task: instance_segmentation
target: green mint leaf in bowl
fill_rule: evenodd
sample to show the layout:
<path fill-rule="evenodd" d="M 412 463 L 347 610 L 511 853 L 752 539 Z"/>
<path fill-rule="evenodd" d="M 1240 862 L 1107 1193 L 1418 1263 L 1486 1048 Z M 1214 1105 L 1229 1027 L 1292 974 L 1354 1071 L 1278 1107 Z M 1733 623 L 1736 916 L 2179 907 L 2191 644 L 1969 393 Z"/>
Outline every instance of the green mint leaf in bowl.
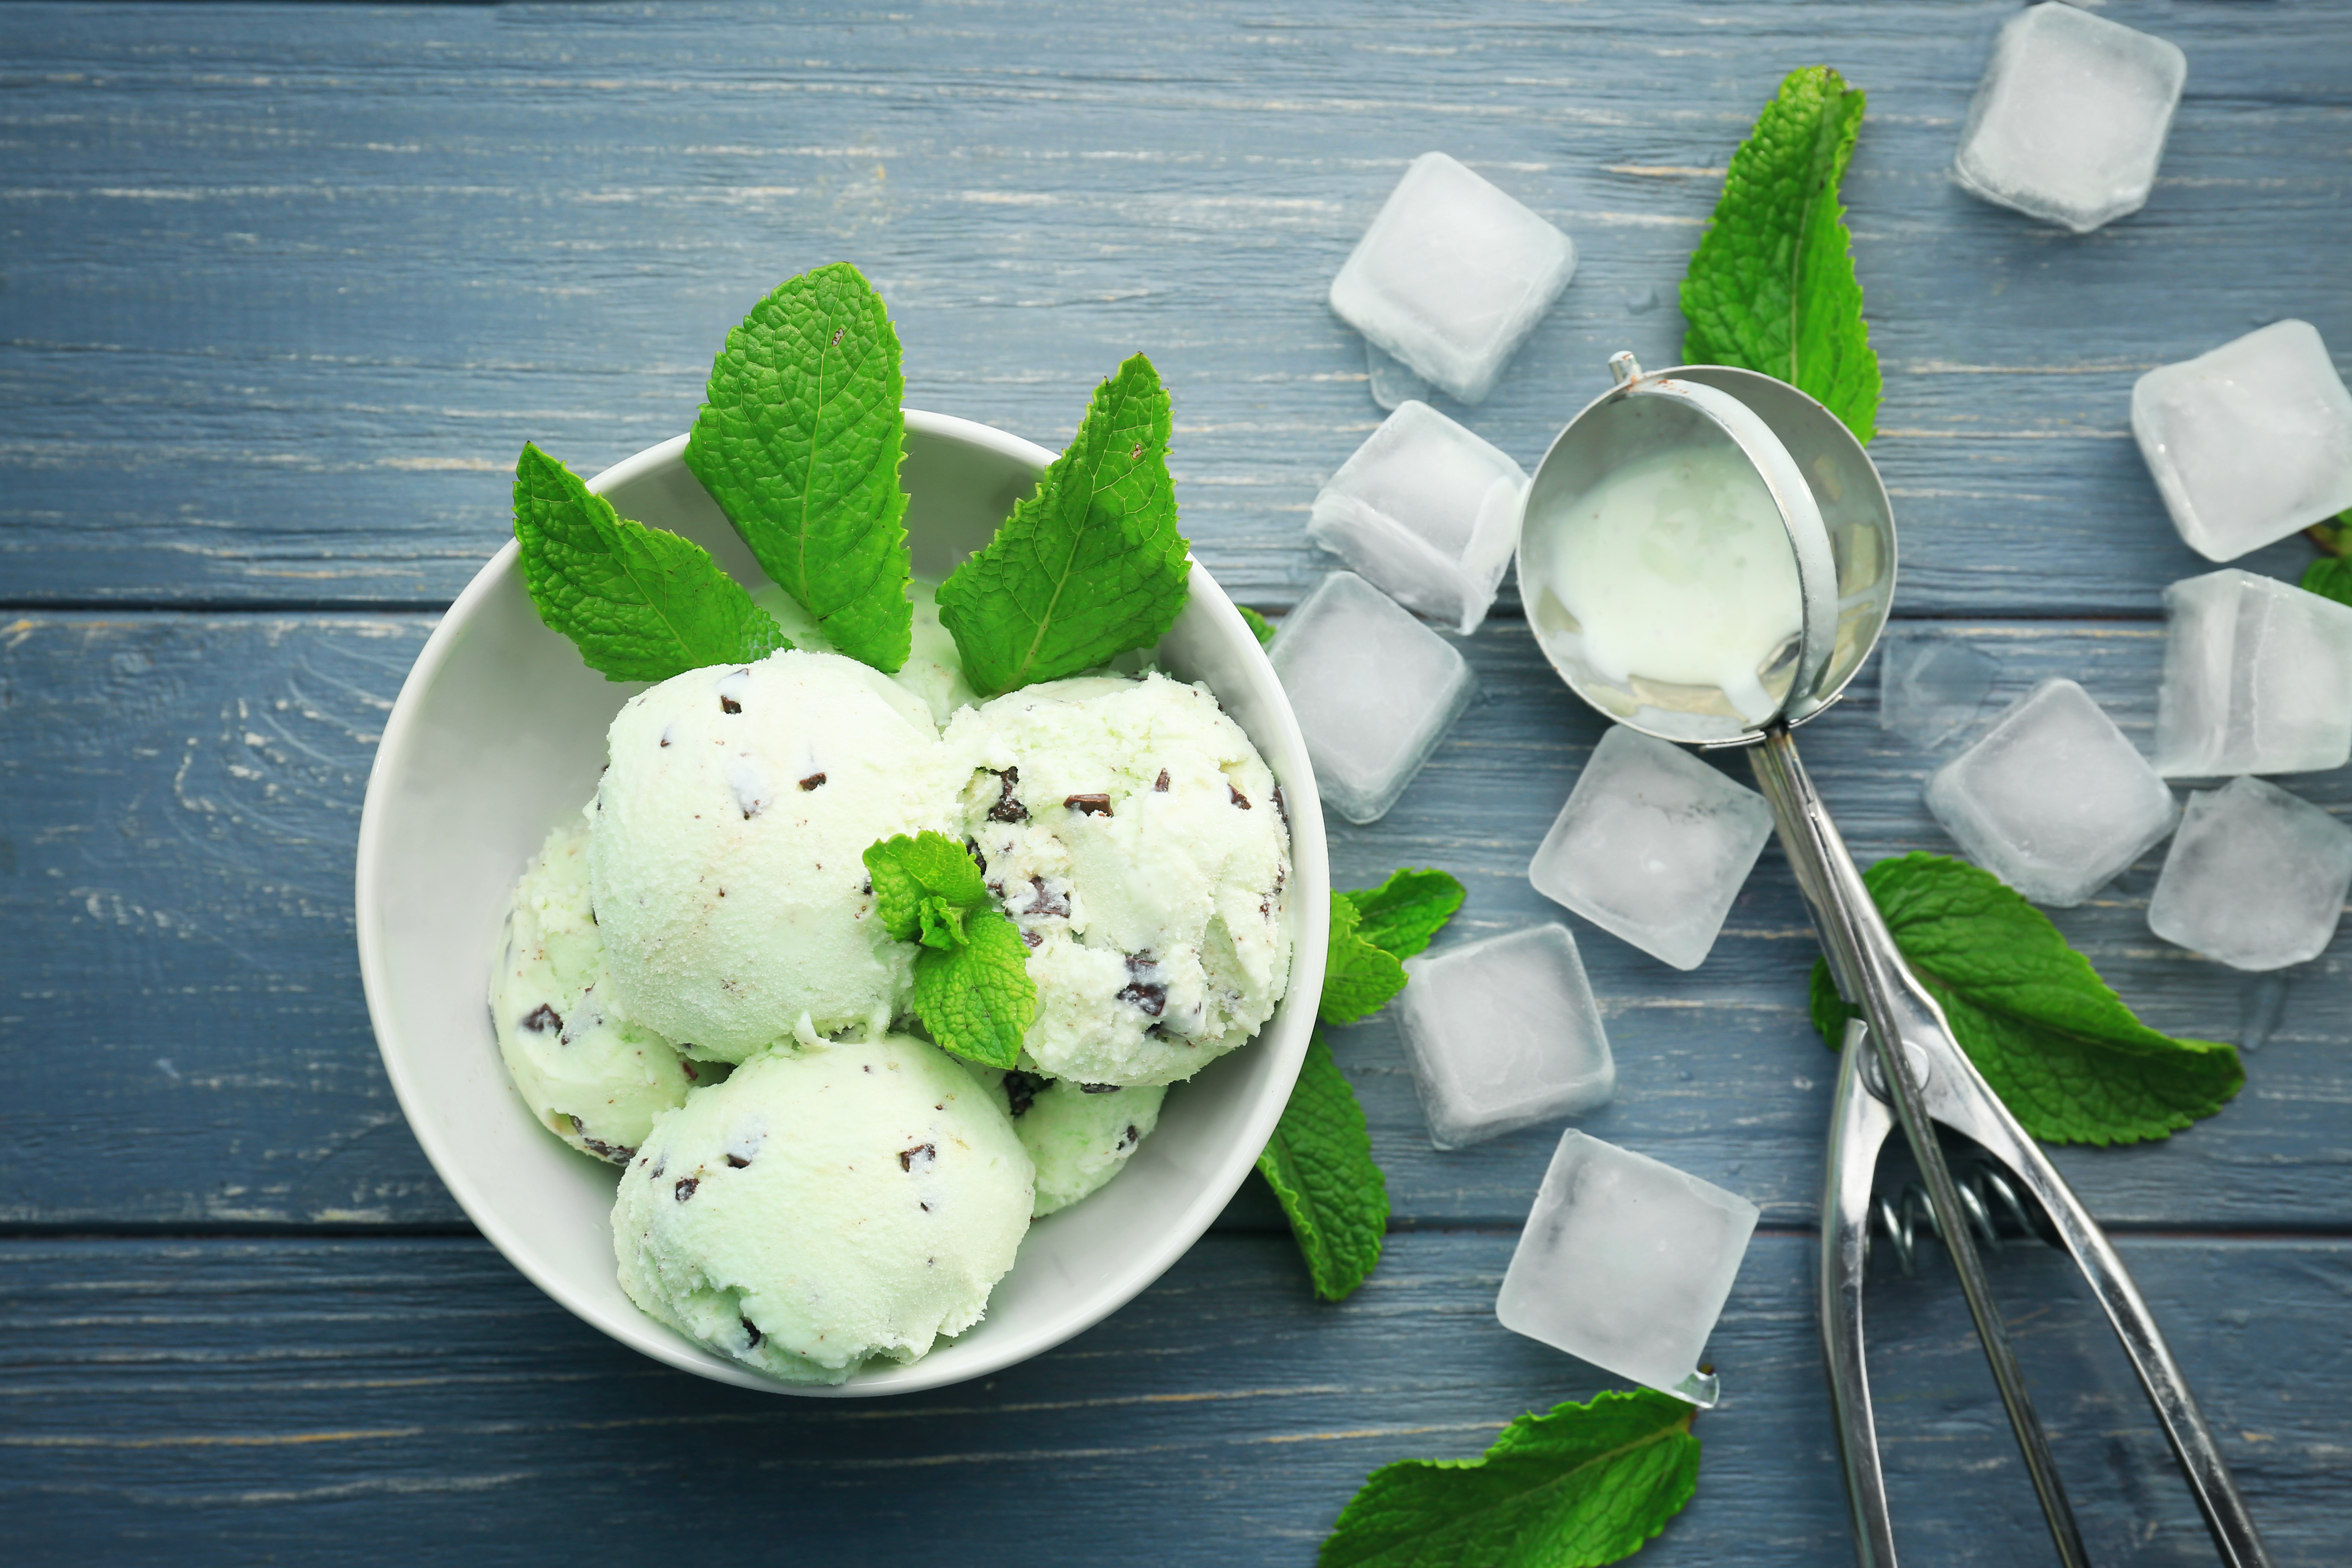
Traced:
<path fill-rule="evenodd" d="M 1318 1568 L 1598 1568 L 1639 1552 L 1685 1505 L 1695 1490 L 1700 1444 L 1691 1431 L 1696 1407 L 1672 1395 L 1642 1390 L 1600 1393 L 1589 1405 L 1561 1404 L 1547 1414 L 1524 1414 L 1507 1426 L 1482 1457 L 1465 1460 L 1402 1460 L 1375 1470 L 1345 1508 L 1318 1556 Z"/>
<path fill-rule="evenodd" d="M 615 681 L 659 681 L 690 669 L 723 663 L 752 661 L 793 645 L 700 544 L 625 518 L 562 464 L 528 443 L 518 460 L 513 493 L 515 531 L 529 595 L 543 623 L 572 640 L 585 664 Z"/>
<path fill-rule="evenodd" d="M 1318 1297 L 1336 1301 L 1351 1293 L 1370 1273 L 1381 1253 L 1389 1204 L 1383 1173 L 1371 1158 L 1369 1129 L 1361 1106 L 1318 1032 L 1313 1038 L 1275 1133 L 1258 1157 L 1257 1164 L 1286 1214 Z"/>
<path fill-rule="evenodd" d="M 1010 1069 L 1018 1063 L 1024 1036 L 1035 1016 L 1038 993 L 1026 969 L 1026 950 L 1013 921 L 990 903 L 980 869 L 964 846 L 938 832 L 927 830 L 914 836 L 899 835 L 868 847 L 863 857 L 876 894 L 877 914 L 893 938 L 922 945 L 915 960 L 913 1009 L 939 1046 L 984 1066 Z"/>
<path fill-rule="evenodd" d="M 1097 388 L 1075 437 L 1030 497 L 1019 502 L 988 545 L 961 564 L 939 588 L 940 617 L 958 646 L 967 679 L 984 696 L 1079 673 L 1159 641 L 1186 604 L 1189 547 L 1178 529 L 1173 485 L 1165 462 L 1171 425 L 1169 397 L 1149 359 L 1137 353 Z"/>
<path fill-rule="evenodd" d="M 686 451 L 685 463 L 723 510 L 767 574 L 814 616 L 835 650 L 890 674 L 903 667 L 911 647 L 910 556 L 903 524 L 908 500 L 898 479 L 904 433 L 899 344 L 881 300 L 855 266 L 835 262 L 779 284 L 729 335 L 717 358 Z"/>
<path fill-rule="evenodd" d="M 1863 294 L 1854 272 L 1837 190 L 1853 149 L 1864 110 L 1864 95 L 1823 66 L 1790 74 L 1731 161 L 1723 191 L 1681 287 L 1681 304 L 1688 321 L 1683 360 L 1753 370 L 1789 382 L 1822 403 L 1864 442 L 1872 437 L 1882 379 L 1862 315 Z"/>
<path fill-rule="evenodd" d="M 1987 871 L 1950 858 L 1915 853 L 1878 862 L 1864 878 L 1906 960 L 1942 1006 L 1962 1048 L 2028 1131 L 2045 1141 L 2107 1145 L 2161 1139 L 2214 1113 L 2238 1091 L 2245 1077 L 2235 1048 L 2224 1043 L 2171 1037 L 2143 1025 L 2041 911 Z M 1811 1014 L 1824 1038 L 1835 1048 L 1853 1011 L 1839 997 L 1824 963 L 1817 963 L 1811 982 Z"/>

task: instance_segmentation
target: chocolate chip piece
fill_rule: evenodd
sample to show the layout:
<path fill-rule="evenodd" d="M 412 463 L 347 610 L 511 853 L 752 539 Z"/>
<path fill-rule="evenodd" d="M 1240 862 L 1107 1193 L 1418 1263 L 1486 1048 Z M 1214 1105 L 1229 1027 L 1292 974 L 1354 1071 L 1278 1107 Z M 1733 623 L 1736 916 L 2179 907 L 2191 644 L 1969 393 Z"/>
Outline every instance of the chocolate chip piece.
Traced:
<path fill-rule="evenodd" d="M 1273 792 L 1272 797 L 1274 805 L 1286 829 L 1289 825 L 1283 789 L 1277 784 Z"/>
<path fill-rule="evenodd" d="M 1229 780 L 1228 784 L 1232 804 L 1244 810 L 1254 809 L 1252 804 Z"/>
<path fill-rule="evenodd" d="M 1071 912 L 1069 903 L 1065 896 L 1049 891 L 1042 876 L 1034 876 L 1030 879 L 1034 891 L 1027 913 L 1033 916 L 1067 918 Z"/>
<path fill-rule="evenodd" d="M 666 1154 L 653 1165 L 648 1177 L 649 1181 L 657 1180 L 663 1175 L 666 1170 Z"/>
<path fill-rule="evenodd" d="M 674 1187 L 675 1201 L 682 1204 L 690 1199 L 698 1187 L 698 1178 L 691 1176 L 678 1179 Z"/>
<path fill-rule="evenodd" d="M 1154 786 L 1155 792 L 1167 793 L 1171 786 L 1171 777 L 1167 769 L 1163 768 L 1159 773 Z"/>
<path fill-rule="evenodd" d="M 1137 1006 L 1147 1015 L 1156 1017 L 1161 1014 L 1165 1005 L 1166 991 L 1163 985 L 1131 983 L 1117 994 L 1117 999 Z"/>
<path fill-rule="evenodd" d="M 903 1172 L 911 1172 L 919 1160 L 926 1166 L 936 1160 L 936 1145 L 928 1142 L 900 1152 L 898 1157 Z"/>
<path fill-rule="evenodd" d="M 1139 1142 L 1140 1134 L 1137 1127 L 1130 1123 L 1127 1128 L 1120 1147 L 1127 1149 L 1131 1149 Z"/>
<path fill-rule="evenodd" d="M 964 841 L 964 846 L 980 873 L 985 878 L 988 868 L 988 863 L 978 842 L 968 836 Z"/>
<path fill-rule="evenodd" d="M 731 698 L 721 696 L 719 700 L 722 714 L 736 715 L 742 711 L 740 703 Z"/>
<path fill-rule="evenodd" d="M 698 1082 L 698 1070 L 691 1060 L 680 1058 L 679 1066 L 682 1073 L 689 1082 Z"/>
<path fill-rule="evenodd" d="M 1022 929 L 1020 935 L 1025 945 L 1033 950 L 1042 946 L 1044 940 L 1043 934 Z"/>
<path fill-rule="evenodd" d="M 763 1342 L 764 1336 L 761 1331 L 745 1316 L 739 1320 L 747 1335 L 747 1350 L 756 1350 Z"/>
<path fill-rule="evenodd" d="M 1065 798 L 1064 805 L 1083 814 L 1108 816 L 1113 815 L 1109 795 L 1102 793 L 1072 794 Z"/>
<path fill-rule="evenodd" d="M 1009 767 L 997 774 L 1000 780 L 1000 799 L 991 808 L 987 815 L 990 820 L 1004 823 L 1017 823 L 1028 820 L 1029 815 L 1024 805 L 1013 795 L 1018 780 L 1018 767 Z"/>
<path fill-rule="evenodd" d="M 810 791 L 825 784 L 827 774 L 824 772 L 820 771 L 798 781 L 799 786 L 803 791 Z"/>
<path fill-rule="evenodd" d="M 1044 1090 L 1051 1080 L 1043 1076 L 1016 1069 L 1006 1072 L 1003 1081 L 1010 1115 L 1016 1120 L 1031 1108 L 1036 1095 Z"/>
<path fill-rule="evenodd" d="M 563 1025 L 562 1017 L 547 1004 L 542 1003 L 521 1020 L 522 1026 L 534 1032 L 562 1031 Z"/>
<path fill-rule="evenodd" d="M 1110 1084 L 1081 1083 L 1079 1087 L 1084 1093 L 1091 1095 L 1108 1094 L 1120 1092 L 1121 1086 Z"/>
<path fill-rule="evenodd" d="M 727 1164 L 732 1168 L 739 1169 L 747 1168 L 751 1161 L 748 1158 L 730 1152 L 725 1155 Z"/>

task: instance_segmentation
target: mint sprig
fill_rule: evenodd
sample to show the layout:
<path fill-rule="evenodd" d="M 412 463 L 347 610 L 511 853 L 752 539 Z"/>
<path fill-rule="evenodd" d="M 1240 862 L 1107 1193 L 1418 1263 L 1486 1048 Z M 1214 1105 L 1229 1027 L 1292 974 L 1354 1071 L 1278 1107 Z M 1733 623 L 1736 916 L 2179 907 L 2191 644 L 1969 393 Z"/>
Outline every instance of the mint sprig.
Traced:
<path fill-rule="evenodd" d="M 1873 435 L 1882 378 L 1862 315 L 1863 294 L 1854 272 L 1837 190 L 1852 154 L 1864 114 L 1865 97 L 1824 66 L 1791 72 L 1730 162 L 1722 193 L 1681 287 L 1681 305 L 1689 323 L 1682 349 L 1685 363 L 1722 364 L 1758 371 L 1790 383 L 1824 404 L 1864 443 Z"/>
<path fill-rule="evenodd" d="M 585 663 L 614 681 L 656 681 L 703 666 L 755 660 L 793 645 L 698 543 L 622 517 L 563 465 L 528 443 L 518 459 L 513 490 L 514 527 L 528 592 L 544 624 L 572 639 Z"/>
<path fill-rule="evenodd" d="M 1159 641 L 1186 601 L 1189 546 L 1178 531 L 1173 485 L 1165 462 L 1172 421 L 1169 399 L 1150 360 L 1137 353 L 1098 387 L 1072 442 L 984 547 L 951 572 L 937 593 L 941 619 L 956 642 L 967 679 L 983 697 L 1076 674 Z"/>
<path fill-rule="evenodd" d="M 2302 588 L 2340 604 L 2352 605 L 2352 560 L 2331 554 L 2315 562 L 2306 569 L 2299 582 Z"/>
<path fill-rule="evenodd" d="M 1263 614 L 1247 606 L 1236 605 L 1237 611 L 1262 647 L 1270 645 L 1276 635 L 1276 629 Z"/>
<path fill-rule="evenodd" d="M 1372 1160 L 1368 1125 L 1362 1109 L 1318 1031 L 1312 1037 L 1296 1084 L 1273 1135 L 1256 1163 L 1286 1214 L 1318 1297 L 1334 1302 L 1347 1297 L 1367 1278 L 1380 1258 L 1390 1208 L 1383 1173 Z"/>
<path fill-rule="evenodd" d="M 1318 1032 L 1276 1130 L 1257 1163 L 1286 1215 L 1318 1295 L 1331 1301 L 1345 1298 L 1368 1276 L 1379 1258 L 1389 1209 L 1384 1175 L 1371 1156 L 1368 1126 L 1360 1104 Z M 1377 889 L 1334 891 L 1331 897 L 1331 935 L 1318 1015 L 1325 1023 L 1346 1024 L 1371 1016 L 1403 988 L 1408 979 L 1399 961 L 1423 950 L 1464 900 L 1462 885 L 1443 870 L 1396 870 Z"/>
<path fill-rule="evenodd" d="M 1658 1534 L 1694 1494 L 1700 1446 L 1691 1430 L 1696 1407 L 1664 1394 L 1643 1391 L 1600 1393 L 1589 1405 L 1561 1404 L 1547 1414 L 1525 1414 L 1510 1423 L 1481 1458 L 1464 1460 L 1404 1460 L 1381 1467 L 1346 1507 L 1318 1555 L 1318 1568 L 1594 1568 L 1628 1557 Z"/>
<path fill-rule="evenodd" d="M 1943 1008 L 1961 1047 L 2027 1131 L 2044 1141 L 2109 1145 L 2164 1138 L 2216 1111 L 2241 1089 L 2244 1074 L 2235 1048 L 2224 1043 L 2170 1037 L 2142 1024 L 2042 912 L 1990 874 L 1951 858 L 1915 853 L 1878 862 L 1863 878 L 1906 961 Z M 1859 1014 L 1839 996 L 1825 963 L 1816 962 L 1811 979 L 1811 1012 L 1817 1027 L 1833 1049 L 1842 1042 L 1845 1020 Z"/>
<path fill-rule="evenodd" d="M 873 884 L 878 915 L 892 938 L 921 944 L 914 964 L 913 1009 L 936 1042 L 952 1053 L 985 1066 L 1009 1069 L 1016 1066 L 1026 1031 L 1036 1016 L 1036 988 L 1025 967 L 1026 951 L 1013 921 L 990 903 L 979 868 L 962 844 L 928 829 L 914 837 L 898 836 L 868 847 L 863 858 Z"/>
<path fill-rule="evenodd" d="M 855 266 L 835 262 L 778 285 L 731 331 L 714 362 L 704 403 L 690 433 L 684 460 L 745 540 L 764 572 L 813 615 L 835 650 L 888 673 L 903 667 L 911 647 L 910 558 L 902 521 L 908 500 L 898 480 L 904 430 L 899 344 L 881 300 Z"/>

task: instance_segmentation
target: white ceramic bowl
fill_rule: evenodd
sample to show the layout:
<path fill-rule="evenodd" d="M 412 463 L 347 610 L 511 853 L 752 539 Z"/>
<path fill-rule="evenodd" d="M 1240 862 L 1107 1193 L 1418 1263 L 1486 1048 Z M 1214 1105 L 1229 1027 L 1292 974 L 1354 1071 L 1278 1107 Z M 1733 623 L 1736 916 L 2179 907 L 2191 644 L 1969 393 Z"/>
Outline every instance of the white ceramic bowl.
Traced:
<path fill-rule="evenodd" d="M 779 1384 L 694 1344 L 637 1310 L 617 1285 L 608 1217 L 619 1173 L 572 1151 L 537 1122 L 507 1082 L 485 1002 L 491 956 L 512 882 L 551 826 L 593 793 L 612 715 L 640 686 L 607 682 L 536 617 L 510 542 L 476 577 L 428 639 L 390 716 L 370 774 L 356 863 L 357 931 L 364 990 L 388 1075 L 414 1131 L 445 1183 L 482 1232 L 530 1279 L 582 1319 L 661 1362 L 718 1380 L 786 1394 L 862 1395 L 923 1390 L 993 1372 L 1071 1338 L 1125 1303 L 1170 1267 L 1220 1213 L 1273 1131 L 1307 1047 L 1325 963 L 1329 877 L 1320 808 L 1297 726 L 1270 666 L 1226 595 L 1197 563 L 1191 569 L 1190 601 L 1159 650 L 1165 668 L 1211 686 L 1283 783 L 1296 859 L 1290 906 L 1296 947 L 1288 996 L 1258 1038 L 1171 1092 L 1158 1127 L 1118 1180 L 1081 1204 L 1034 1224 L 980 1325 L 912 1364 L 862 1371 L 837 1389 Z M 968 421 L 908 410 L 906 436 L 907 524 L 918 574 L 936 580 L 981 543 L 1053 458 L 1038 446 Z M 683 463 L 683 436 L 625 459 L 591 482 L 625 515 L 702 542 L 741 582 L 764 584 L 750 554 Z"/>

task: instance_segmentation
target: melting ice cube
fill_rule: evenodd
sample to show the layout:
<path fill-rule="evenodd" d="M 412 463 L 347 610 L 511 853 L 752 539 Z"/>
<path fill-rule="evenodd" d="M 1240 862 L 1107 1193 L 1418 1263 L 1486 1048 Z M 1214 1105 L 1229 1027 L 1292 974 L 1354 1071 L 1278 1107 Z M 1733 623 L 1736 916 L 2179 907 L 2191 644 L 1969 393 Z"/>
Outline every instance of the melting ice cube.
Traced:
<path fill-rule="evenodd" d="M 2148 198 L 2186 74 L 2186 58 L 2177 46 L 2063 3 L 2031 5 L 2004 25 L 1967 118 L 1953 172 L 1962 187 L 1989 201 L 2083 234 L 2139 209 Z"/>
<path fill-rule="evenodd" d="M 2332 940 L 2352 879 L 2352 828 L 2280 787 L 2260 779 L 2241 776 L 2216 791 L 2192 793 L 2150 902 L 2147 920 L 2154 934 L 2243 970 L 2275 970 L 2317 956 Z"/>
<path fill-rule="evenodd" d="M 2137 379 L 2133 395 L 2131 426 L 2179 533 L 2190 546 L 2215 562 L 2231 560 L 2352 507 L 2352 399 L 2316 329 L 2301 321 L 2285 319 L 2189 360 L 2158 367 Z"/>
<path fill-rule="evenodd" d="M 1301 729 L 1323 800 L 1350 822 L 1370 823 L 1387 813 L 1475 695 L 1475 680 L 1459 650 L 1353 573 L 1332 573 L 1284 621 L 1269 653 Z"/>
<path fill-rule="evenodd" d="M 1683 970 L 1696 968 L 1708 952 L 1772 828 L 1770 809 L 1762 797 L 1679 747 L 1622 726 L 1612 726 L 1603 736 L 1529 866 L 1529 879 L 1538 891 L 1663 961 Z"/>
<path fill-rule="evenodd" d="M 2169 833 L 2179 811 L 2169 788 L 2096 702 L 2074 681 L 2051 679 L 2010 708 L 1981 740 L 1931 777 L 1925 792 L 1930 811 L 1970 858 L 2037 904 L 2071 908 L 2114 878 Z"/>
<path fill-rule="evenodd" d="M 1405 401 L 1340 468 L 1317 496 L 1308 527 L 1308 537 L 1399 602 L 1470 635 L 1483 619 L 1515 549 L 1528 476 L 1510 457 L 1422 402 Z"/>
<path fill-rule="evenodd" d="M 2352 608 L 2289 584 L 2232 568 L 2171 584 L 2164 595 L 2169 620 L 2155 739 L 2155 765 L 2167 777 L 2306 772 L 2334 768 L 2352 758 Z"/>
<path fill-rule="evenodd" d="M 1475 405 L 1490 393 L 1504 364 L 1565 288 L 1575 268 L 1575 249 L 1566 234 L 1443 153 L 1429 153 L 1413 161 L 1332 283 L 1331 308 L 1371 342 L 1462 402 Z"/>
<path fill-rule="evenodd" d="M 1760 1214 L 1755 1204 L 1657 1161 L 1570 1130 L 1562 1135 L 1500 1289 L 1496 1313 L 1504 1326 L 1642 1384 L 1704 1404 L 1712 1404 L 1714 1379 L 1696 1368 L 1722 1310 Z"/>
<path fill-rule="evenodd" d="M 1933 751 L 1964 737 L 1975 724 L 1999 673 L 1997 661 L 1978 647 L 1946 636 L 1890 630 L 1880 649 L 1880 724 L 1924 750 Z"/>
<path fill-rule="evenodd" d="M 1615 1070 L 1603 1027 L 1572 936 L 1563 925 L 1551 923 L 1418 955 L 1404 962 L 1412 982 L 1402 994 L 1401 1019 L 1408 1058 L 1434 1145 L 1441 1150 L 1459 1149 L 1528 1124 L 1602 1106 L 1614 1092 Z"/>

